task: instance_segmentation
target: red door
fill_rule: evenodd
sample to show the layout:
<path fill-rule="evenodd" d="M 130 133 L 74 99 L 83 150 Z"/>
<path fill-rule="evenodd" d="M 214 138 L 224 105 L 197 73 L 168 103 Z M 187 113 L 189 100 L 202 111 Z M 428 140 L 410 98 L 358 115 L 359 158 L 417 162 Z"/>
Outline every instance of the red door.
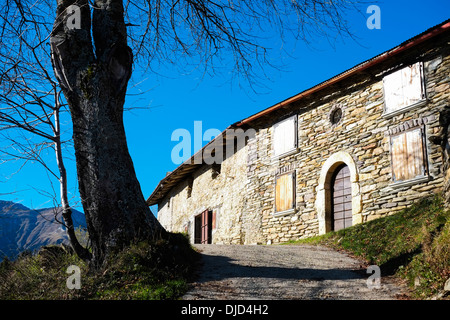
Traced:
<path fill-rule="evenodd" d="M 342 165 L 336 169 L 332 182 L 332 204 L 333 230 L 336 231 L 352 226 L 352 203 L 351 188 L 350 173 L 349 169 L 347 165 Z"/>
<path fill-rule="evenodd" d="M 209 218 L 209 211 L 204 211 L 202 214 L 201 239 L 201 243 L 204 244 L 208 244 L 210 240 L 210 234 L 209 230 L 210 222 L 208 218 Z"/>
<path fill-rule="evenodd" d="M 194 243 L 209 244 L 213 243 L 212 242 L 212 211 L 207 210 L 198 215 L 195 219 L 195 238 Z"/>

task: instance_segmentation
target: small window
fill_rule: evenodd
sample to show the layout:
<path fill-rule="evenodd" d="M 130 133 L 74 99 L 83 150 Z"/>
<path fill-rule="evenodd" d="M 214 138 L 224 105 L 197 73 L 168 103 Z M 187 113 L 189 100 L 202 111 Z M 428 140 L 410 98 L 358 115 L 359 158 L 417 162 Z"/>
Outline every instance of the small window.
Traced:
<path fill-rule="evenodd" d="M 211 178 L 214 179 L 219 175 L 220 175 L 221 171 L 221 164 L 214 163 L 213 165 L 212 163 L 211 170 Z"/>
<path fill-rule="evenodd" d="M 341 121 L 343 114 L 342 108 L 340 107 L 337 107 L 333 108 L 330 114 L 330 121 L 332 125 L 336 125 Z"/>
<path fill-rule="evenodd" d="M 422 136 L 422 128 L 416 128 L 416 129 L 404 132 L 395 136 L 391 136 L 391 145 L 392 167 L 393 180 L 396 182 L 410 180 L 416 178 L 423 177 L 427 175 L 426 159 L 424 149 L 424 144 Z"/>
<path fill-rule="evenodd" d="M 296 115 L 279 122 L 273 126 L 273 148 L 275 157 L 286 155 L 286 154 L 291 152 L 296 151 L 297 145 L 297 126 Z"/>
<path fill-rule="evenodd" d="M 276 184 L 275 188 L 276 192 L 275 197 L 275 212 L 278 213 L 287 211 L 294 208 L 295 204 L 295 178 L 294 171 L 290 173 L 281 175 L 276 177 Z"/>
<path fill-rule="evenodd" d="M 190 198 L 192 196 L 193 184 L 193 179 L 194 181 L 193 177 L 189 177 L 188 179 L 187 192 L 187 198 Z"/>
<path fill-rule="evenodd" d="M 413 106 L 425 99 L 425 93 L 423 81 L 423 72 L 422 63 L 419 62 L 399 70 L 384 77 L 383 82 L 384 89 L 385 109 L 386 114 L 396 113 L 398 111 L 408 107 Z"/>

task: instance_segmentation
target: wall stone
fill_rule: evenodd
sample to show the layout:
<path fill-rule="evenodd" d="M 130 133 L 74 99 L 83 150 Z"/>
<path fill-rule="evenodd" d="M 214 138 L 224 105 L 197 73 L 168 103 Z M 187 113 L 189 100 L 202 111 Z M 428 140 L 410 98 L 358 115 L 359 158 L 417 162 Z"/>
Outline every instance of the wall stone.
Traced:
<path fill-rule="evenodd" d="M 257 162 L 252 164 L 256 169 L 249 178 L 250 193 L 255 193 L 263 187 L 269 190 L 259 200 L 265 206 L 255 206 L 252 210 L 261 212 L 263 218 L 262 231 L 268 243 L 277 243 L 324 233 L 327 229 L 323 220 L 328 204 L 325 200 L 324 181 L 320 182 L 320 175 L 328 160 L 340 154 L 348 154 L 356 165 L 356 172 L 352 180 L 352 198 L 353 224 L 364 222 L 394 213 L 405 208 L 419 198 L 441 191 L 443 183 L 442 166 L 442 153 L 440 147 L 425 139 L 429 174 L 429 179 L 413 184 L 397 188 L 393 188 L 390 148 L 390 136 L 413 127 L 424 126 L 426 138 L 439 130 L 439 114 L 450 100 L 450 93 L 446 85 L 449 83 L 450 59 L 447 52 L 446 56 L 432 54 L 424 62 L 427 103 L 393 117 L 384 117 L 383 73 L 356 89 L 350 90 L 311 109 L 303 105 L 297 107 L 298 121 L 298 153 L 270 162 L 270 149 L 265 156 L 258 152 Z M 296 212 L 290 215 L 281 217 L 274 216 L 275 190 L 269 187 L 276 171 L 284 166 L 296 164 Z M 336 126 L 330 123 L 330 112 L 336 105 L 343 108 L 342 120 Z M 272 130 L 269 126 L 267 130 L 258 130 L 257 141 L 271 141 Z M 284 115 L 272 120 L 272 124 L 283 119 Z M 337 163 L 344 163 L 343 159 L 336 159 Z"/>
<path fill-rule="evenodd" d="M 332 171 L 340 163 L 346 163 L 351 170 L 353 224 L 366 222 L 402 210 L 419 198 L 441 191 L 444 182 L 442 150 L 440 146 L 431 142 L 428 138 L 442 131 L 440 124 L 441 111 L 450 105 L 450 60 L 449 49 L 445 41 L 433 48 L 420 48 L 395 61 L 389 61 L 369 71 L 309 97 L 259 119 L 252 124 L 257 134 L 248 141 L 247 145 L 222 163 L 221 173 L 215 178 L 211 178 L 211 167 L 206 165 L 194 173 L 191 198 L 187 198 L 188 180 L 175 187 L 160 204 L 158 218 L 165 227 L 172 231 L 188 231 L 193 242 L 194 217 L 208 208 L 216 212 L 216 227 L 213 231 L 213 243 L 235 244 L 276 243 L 313 236 L 329 231 L 330 225 L 327 216 L 330 205 L 326 198 Z M 384 109 L 383 76 L 389 71 L 415 62 L 423 60 L 427 101 L 394 116 L 385 116 Z M 404 183 L 393 183 L 391 163 L 390 136 L 417 126 L 424 128 L 428 177 Z M 272 140 L 274 124 L 292 115 L 297 115 L 298 137 L 298 150 L 281 158 L 274 158 Z M 287 214 L 279 215 L 275 214 L 275 178 L 278 173 L 295 170 L 295 209 Z M 330 121 L 330 114 L 337 106 L 343 109 L 342 119 L 334 125 Z"/>
<path fill-rule="evenodd" d="M 188 232 L 192 243 L 194 240 L 194 218 L 206 210 L 212 210 L 215 215 L 215 227 L 212 231 L 213 243 L 222 244 L 237 244 L 242 243 L 242 232 L 247 234 L 247 242 L 256 241 L 252 235 L 257 235 L 255 228 L 259 229 L 258 225 L 249 223 L 248 218 L 243 220 L 242 213 L 245 206 L 244 190 L 246 185 L 247 155 L 247 146 L 236 152 L 233 156 L 224 160 L 221 165 L 220 174 L 214 177 L 212 167 L 205 165 L 192 174 L 192 189 L 190 197 L 188 195 L 189 179 L 186 179 L 171 191 L 158 206 L 158 219 L 166 229 L 175 232 Z"/>

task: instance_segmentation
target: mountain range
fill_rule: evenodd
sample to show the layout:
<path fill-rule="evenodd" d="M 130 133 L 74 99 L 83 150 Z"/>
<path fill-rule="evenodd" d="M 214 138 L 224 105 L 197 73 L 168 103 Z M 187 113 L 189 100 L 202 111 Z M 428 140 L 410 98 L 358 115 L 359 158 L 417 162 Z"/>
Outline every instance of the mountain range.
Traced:
<path fill-rule="evenodd" d="M 21 204 L 8 201 L 0 200 L 0 262 L 5 256 L 11 259 L 16 258 L 22 251 L 27 250 L 33 252 L 46 245 L 54 244 L 69 243 L 64 226 L 55 221 L 54 215 L 56 210 L 61 211 L 61 208 L 50 208 L 33 210 Z M 85 216 L 82 212 L 72 209 L 72 216 L 75 228 L 86 228 Z M 57 218 L 61 219 L 60 213 Z"/>

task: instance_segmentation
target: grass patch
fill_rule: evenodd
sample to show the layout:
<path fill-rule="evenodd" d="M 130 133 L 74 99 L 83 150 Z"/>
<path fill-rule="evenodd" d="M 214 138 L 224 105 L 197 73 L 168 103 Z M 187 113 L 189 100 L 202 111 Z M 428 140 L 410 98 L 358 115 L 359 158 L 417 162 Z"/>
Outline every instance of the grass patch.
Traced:
<path fill-rule="evenodd" d="M 168 240 L 146 241 L 134 244 L 110 256 L 101 272 L 91 273 L 87 264 L 71 252 L 61 247 L 47 247 L 39 251 L 36 255 L 24 254 L 14 261 L 4 260 L 0 265 L 0 299 L 130 299 L 145 300 L 178 299 L 187 291 L 187 282 L 199 255 L 191 247 L 187 238 L 180 234 L 171 234 Z M 80 269 L 81 289 L 68 289 L 66 283 L 71 274 L 65 273 L 70 265 L 77 265 Z"/>
<path fill-rule="evenodd" d="M 324 235 L 289 243 L 296 244 L 303 243 L 327 245 L 337 249 L 343 249 L 366 260 L 368 264 L 375 264 L 379 266 L 383 275 L 390 275 L 395 274 L 407 279 L 415 298 L 427 298 L 442 290 L 445 282 L 450 276 L 450 211 L 445 210 L 443 200 L 439 195 L 431 198 L 422 199 L 408 208 L 393 215 L 381 218 L 361 224 L 335 232 L 331 232 Z"/>

